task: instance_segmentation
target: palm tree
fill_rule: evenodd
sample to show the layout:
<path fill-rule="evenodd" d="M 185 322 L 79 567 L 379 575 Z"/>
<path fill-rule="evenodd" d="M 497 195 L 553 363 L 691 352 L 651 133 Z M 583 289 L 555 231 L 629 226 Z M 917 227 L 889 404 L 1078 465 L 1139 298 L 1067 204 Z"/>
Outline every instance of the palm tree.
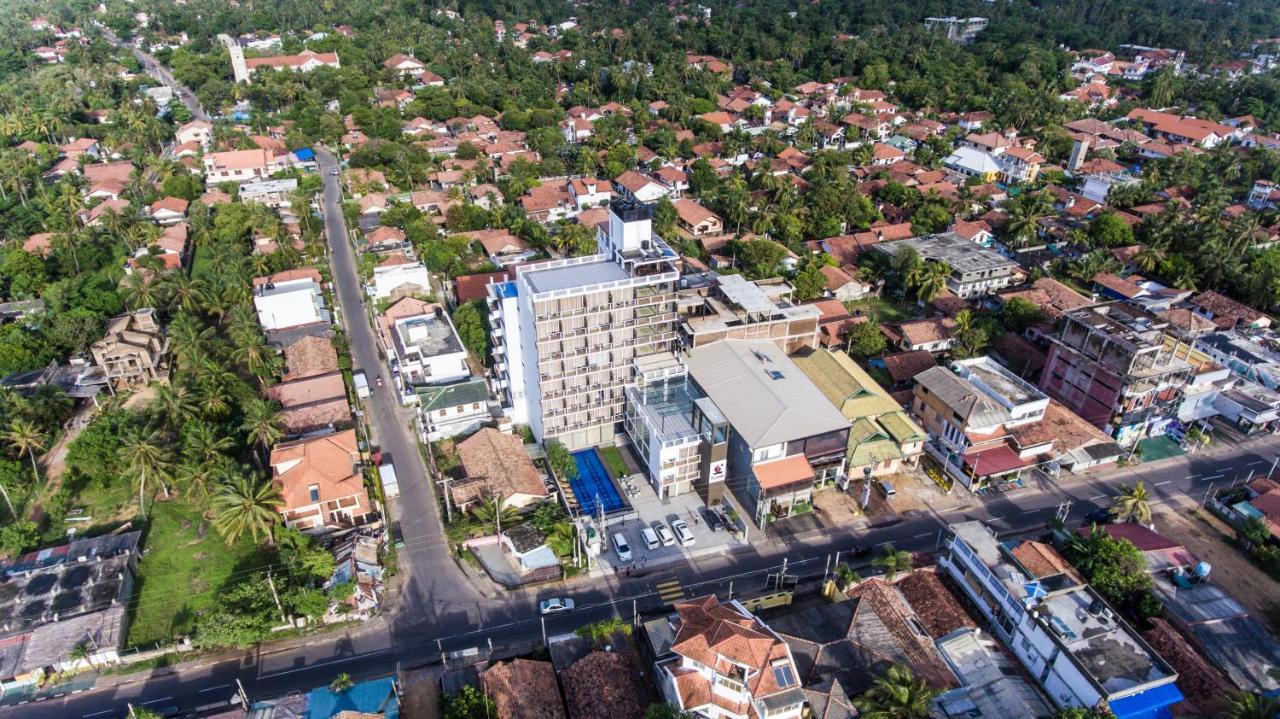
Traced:
<path fill-rule="evenodd" d="M 171 426 L 176 427 L 180 425 L 184 418 L 192 416 L 198 408 L 194 398 L 185 386 L 168 384 L 157 387 L 154 406 Z"/>
<path fill-rule="evenodd" d="M 1126 522 L 1134 521 L 1144 525 L 1150 525 L 1152 521 L 1152 516 L 1146 488 L 1144 482 L 1139 481 L 1131 487 L 1123 486 L 1120 494 L 1116 496 L 1116 502 L 1112 509 L 1112 515 L 1117 521 Z"/>
<path fill-rule="evenodd" d="M 330 690 L 335 693 L 339 693 L 347 691 L 354 685 L 350 675 L 344 672 L 339 674 L 330 684 Z"/>
<path fill-rule="evenodd" d="M 1280 700 L 1250 692 L 1231 692 L 1223 716 L 1227 719 L 1274 719 L 1280 712 Z"/>
<path fill-rule="evenodd" d="M 912 266 L 906 278 L 907 285 L 912 288 L 920 300 L 927 303 L 931 301 L 945 288 L 952 271 L 951 267 L 944 262 L 920 262 Z"/>
<path fill-rule="evenodd" d="M 930 716 L 931 707 L 937 692 L 905 666 L 894 664 L 881 676 L 875 679 L 871 688 L 854 702 L 860 712 L 859 716 L 869 719 L 925 719 Z"/>
<path fill-rule="evenodd" d="M 170 459 L 167 437 L 159 430 L 149 430 L 135 428 L 126 432 L 118 451 L 121 460 L 137 480 L 140 512 L 145 517 L 146 486 L 149 480 L 159 481 L 165 497 L 169 497 L 168 488 L 163 481 L 172 474 L 173 465 Z"/>
<path fill-rule="evenodd" d="M 202 505 L 207 500 L 211 493 L 211 487 L 217 486 L 227 475 L 223 470 L 221 463 L 214 461 L 185 462 L 179 467 L 174 477 L 175 484 L 184 488 L 187 496 L 196 504 Z"/>
<path fill-rule="evenodd" d="M 500 533 L 504 525 L 509 526 L 517 520 L 518 513 L 515 508 L 505 504 L 502 495 L 485 498 L 481 503 L 470 509 L 473 516 L 486 525 L 493 524 L 495 533 Z"/>
<path fill-rule="evenodd" d="M 32 466 L 34 482 L 39 485 L 40 478 L 35 453 L 45 449 L 45 433 L 29 420 L 15 419 L 11 423 L 4 435 L 4 440 L 18 452 L 19 457 L 24 453 L 28 454 Z M 6 491 L 4 497 L 12 514 L 13 509 Z"/>
<path fill-rule="evenodd" d="M 214 513 L 213 525 L 230 544 L 247 534 L 257 543 L 260 535 L 270 544 L 274 543 L 273 527 L 280 518 L 277 509 L 285 504 L 278 486 L 268 479 L 257 480 L 241 473 L 219 487 L 214 496 L 212 505 Z"/>
<path fill-rule="evenodd" d="M 283 437 L 283 431 L 280 424 L 275 403 L 265 399 L 256 397 L 249 400 L 244 407 L 244 421 L 240 427 L 248 433 L 250 441 L 257 443 L 263 450 L 264 454 L 269 450 L 270 446 Z"/>
<path fill-rule="evenodd" d="M 199 463 L 212 462 L 222 457 L 222 453 L 232 448 L 234 444 L 232 438 L 219 434 L 212 425 L 206 422 L 195 422 L 190 425 L 190 429 L 184 428 L 184 447 L 189 458 Z"/>
<path fill-rule="evenodd" d="M 889 543 L 884 545 L 881 556 L 873 558 L 872 564 L 885 570 L 887 581 L 891 581 L 899 572 L 910 572 L 913 564 L 912 555 L 908 552 L 896 549 L 893 544 Z"/>

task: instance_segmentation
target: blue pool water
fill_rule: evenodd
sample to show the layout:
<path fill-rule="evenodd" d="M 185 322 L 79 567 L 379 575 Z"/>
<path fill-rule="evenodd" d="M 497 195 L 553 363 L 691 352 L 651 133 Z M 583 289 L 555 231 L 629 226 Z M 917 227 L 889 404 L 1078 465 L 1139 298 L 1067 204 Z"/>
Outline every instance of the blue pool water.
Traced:
<path fill-rule="evenodd" d="M 573 453 L 578 470 L 577 477 L 570 480 L 570 486 L 577 499 L 581 512 L 585 515 L 595 515 L 603 504 L 604 513 L 609 514 L 623 509 L 627 506 L 610 477 L 603 463 L 594 449 L 585 449 Z"/>

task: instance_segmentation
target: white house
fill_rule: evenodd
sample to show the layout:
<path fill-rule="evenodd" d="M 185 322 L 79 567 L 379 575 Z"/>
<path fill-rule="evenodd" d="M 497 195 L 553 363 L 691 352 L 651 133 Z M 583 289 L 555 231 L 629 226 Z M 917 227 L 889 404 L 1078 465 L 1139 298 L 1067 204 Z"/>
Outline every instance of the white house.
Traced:
<path fill-rule="evenodd" d="M 206 181 L 215 184 L 223 182 L 246 182 L 268 179 L 272 173 L 288 168 L 288 154 L 277 156 L 268 150 L 258 149 L 249 149 L 210 153 L 203 157 Z"/>
<path fill-rule="evenodd" d="M 414 385 L 442 384 L 467 379 L 470 375 L 467 353 L 449 317 L 440 305 L 430 305 L 425 313 L 395 318 L 388 329 L 391 343 L 392 365 L 395 375 L 407 394 Z"/>
<path fill-rule="evenodd" d="M 254 302 L 260 325 L 267 331 L 304 326 L 328 321 L 329 315 L 324 306 L 319 273 L 313 269 L 300 269 L 278 273 L 273 276 L 254 278 Z"/>
<path fill-rule="evenodd" d="M 210 122 L 203 120 L 193 120 L 179 127 L 174 135 L 178 146 L 192 141 L 196 143 L 207 149 L 212 139 L 212 126 Z"/>
<path fill-rule="evenodd" d="M 614 183 L 622 194 L 644 203 L 652 203 L 671 193 L 665 186 L 653 179 L 632 170 L 628 170 L 615 179 Z"/>
<path fill-rule="evenodd" d="M 408 260 L 403 254 L 396 253 L 386 258 L 381 264 L 374 268 L 373 275 L 368 286 L 369 295 L 375 299 L 388 298 L 398 291 L 404 294 L 425 293 L 430 291 L 431 287 L 429 271 L 423 263 Z"/>

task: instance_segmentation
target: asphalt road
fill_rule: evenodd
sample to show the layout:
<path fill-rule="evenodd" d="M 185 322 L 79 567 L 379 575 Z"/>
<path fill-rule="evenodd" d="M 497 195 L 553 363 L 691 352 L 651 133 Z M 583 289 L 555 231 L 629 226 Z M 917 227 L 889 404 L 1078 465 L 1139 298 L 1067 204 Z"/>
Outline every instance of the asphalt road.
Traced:
<path fill-rule="evenodd" d="M 107 685 L 119 679 L 99 680 L 100 688 L 16 707 L 0 708 L 0 716 L 28 719 L 101 719 L 124 716 L 130 703 L 159 711 L 179 713 L 231 700 L 238 680 L 251 697 L 272 697 L 329 683 L 341 671 L 358 679 L 384 675 L 398 668 L 439 660 L 442 653 L 516 644 L 570 631 L 581 624 L 612 616 L 630 617 L 634 610 L 653 613 L 663 609 L 655 589 L 656 582 L 675 577 L 689 595 L 753 591 L 786 559 L 789 572 L 809 581 L 818 578 L 835 553 L 891 542 L 901 549 L 929 553 L 946 523 L 977 519 L 1010 536 L 1039 531 L 1063 502 L 1071 501 L 1069 522 L 1077 522 L 1091 509 L 1108 505 L 1121 486 L 1141 480 L 1147 484 L 1154 503 L 1195 503 L 1209 490 L 1268 472 L 1280 451 L 1280 438 L 1271 436 L 1161 463 L 1092 476 L 1067 476 L 1008 495 L 973 500 L 963 507 L 940 513 L 924 512 L 866 530 L 847 529 L 784 540 L 760 540 L 734 553 L 705 558 L 621 580 L 613 577 L 541 592 L 507 593 L 474 586 L 451 559 L 409 423 L 412 413 L 398 407 L 365 314 L 354 258 L 341 217 L 341 196 L 336 177 L 329 174 L 335 159 L 323 150 L 317 153 L 324 180 L 324 214 L 330 245 L 335 288 L 356 367 L 385 380 L 364 407 L 382 452 L 395 462 L 402 489 L 398 509 L 405 546 L 399 557 L 405 580 L 389 611 L 370 625 L 339 634 L 314 637 L 301 646 L 246 652 L 240 656 L 205 660 L 133 676 L 125 683 Z M 541 621 L 536 615 L 537 598 L 565 593 L 575 598 L 578 610 Z"/>
<path fill-rule="evenodd" d="M 118 47 L 128 48 L 148 73 L 173 90 L 174 94 L 181 100 L 191 113 L 194 119 L 209 121 L 209 117 L 194 94 L 186 86 L 179 83 L 168 70 L 151 55 L 145 52 L 141 48 L 126 44 L 117 37 L 110 29 L 102 26 L 104 37 L 112 44 Z"/>

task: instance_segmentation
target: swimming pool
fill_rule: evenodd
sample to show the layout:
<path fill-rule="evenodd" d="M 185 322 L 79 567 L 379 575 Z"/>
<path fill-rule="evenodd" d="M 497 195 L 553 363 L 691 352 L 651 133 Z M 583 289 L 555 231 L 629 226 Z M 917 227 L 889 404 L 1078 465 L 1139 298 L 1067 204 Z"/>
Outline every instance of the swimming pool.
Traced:
<path fill-rule="evenodd" d="M 602 505 L 606 515 L 626 508 L 627 504 L 622 498 L 597 452 L 594 448 L 573 452 L 578 471 L 577 476 L 568 481 L 584 516 L 598 513 Z"/>

